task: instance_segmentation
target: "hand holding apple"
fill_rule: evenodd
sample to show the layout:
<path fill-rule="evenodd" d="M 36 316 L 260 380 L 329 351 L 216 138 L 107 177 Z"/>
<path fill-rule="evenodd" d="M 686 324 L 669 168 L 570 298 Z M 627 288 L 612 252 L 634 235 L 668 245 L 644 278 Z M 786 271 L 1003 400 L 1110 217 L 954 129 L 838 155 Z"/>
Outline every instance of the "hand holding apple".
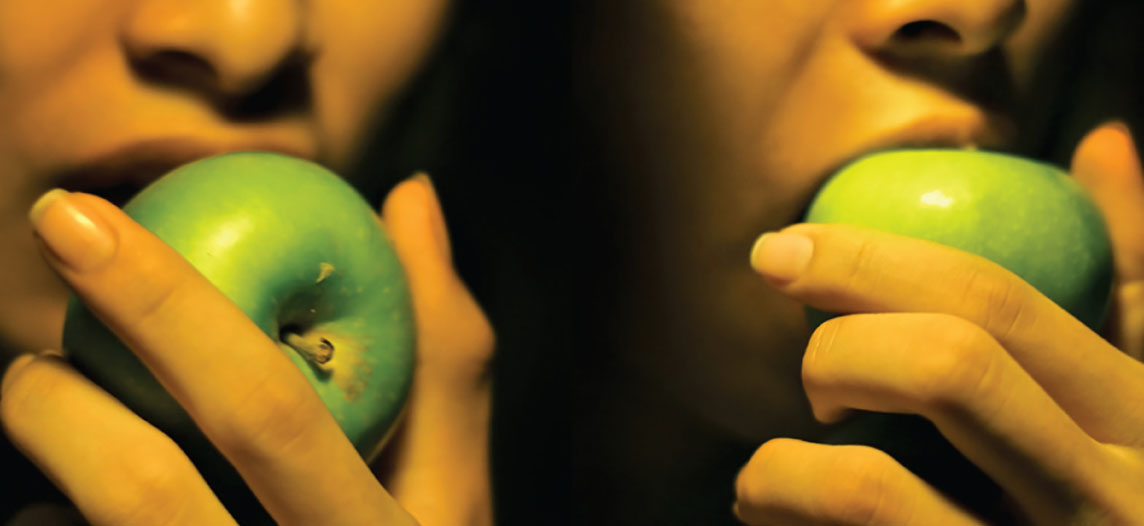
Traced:
<path fill-rule="evenodd" d="M 1103 323 L 1111 291 L 1112 257 L 1107 231 L 1097 205 L 1069 175 L 1050 165 L 997 153 L 965 150 L 904 150 L 872 154 L 851 164 L 832 177 L 817 194 L 806 214 L 806 222 L 860 225 L 932 241 L 980 255 L 1007 268 L 1095 330 Z M 855 416 L 826 439 L 832 444 L 861 444 L 879 448 L 961 504 L 983 516 L 996 518 L 1001 511 L 1001 489 L 949 444 L 931 423 L 917 416 L 873 414 Z M 817 326 L 832 315 L 808 308 L 812 326 Z"/>
<path fill-rule="evenodd" d="M 398 258 L 407 266 L 419 339 L 427 342 L 417 353 L 433 355 L 434 366 L 418 370 L 406 421 L 397 434 L 405 443 L 387 480 L 415 480 L 394 493 L 401 505 L 382 487 L 303 372 L 284 349 L 175 251 L 107 202 L 94 196 L 54 192 L 43 199 L 32 214 L 37 235 L 44 242 L 46 259 L 114 333 L 129 346 L 235 469 L 276 522 L 409 523 L 408 509 L 420 515 L 424 494 L 446 491 L 439 483 L 447 471 L 463 487 L 486 488 L 472 499 L 456 498 L 447 513 L 477 517 L 487 508 L 487 439 L 487 379 L 450 373 L 448 387 L 441 380 L 441 369 L 473 369 L 471 361 L 490 357 L 489 339 L 467 328 L 487 326 L 487 322 L 453 272 L 451 262 L 439 245 L 444 227 L 428 182 L 414 179 L 398 185 L 385 203 Z M 97 523 L 154 523 L 177 514 L 189 523 L 224 523 L 234 521 L 185 452 L 183 447 L 58 358 L 41 356 L 19 359 L 6 374 L 0 404 L 5 428 L 14 443 L 50 476 L 88 519 Z M 429 446 L 455 467 L 443 466 L 418 451 Z M 461 328 L 444 339 L 427 333 L 452 323 Z M 464 397 L 452 397 L 446 407 L 438 399 L 456 394 L 457 384 L 470 384 Z M 339 359 L 340 346 L 325 366 Z"/>
<path fill-rule="evenodd" d="M 185 165 L 151 184 L 124 206 L 124 212 L 171 246 L 238 307 L 290 358 L 318 393 L 352 443 L 367 461 L 373 458 L 402 409 L 413 375 L 414 329 L 408 289 L 400 263 L 373 211 L 355 189 L 336 175 L 315 164 L 275 154 L 241 153 L 214 157 Z M 136 356 L 93 317 L 77 299 L 72 299 L 64 331 L 64 346 L 76 368 L 176 440 L 198 434 L 191 419 L 151 376 Z M 202 348 L 199 353 L 226 351 Z"/>
<path fill-rule="evenodd" d="M 854 411 L 922 417 L 1007 495 L 1005 509 L 992 516 L 968 513 L 961 503 L 934 487 L 947 472 L 932 478 L 878 449 L 850 443 L 820 444 L 780 438 L 764 444 L 739 474 L 738 515 L 748 524 L 775 523 L 803 518 L 835 523 L 987 524 L 1006 520 L 1006 511 L 1036 524 L 1091 520 L 1098 525 L 1144 521 L 1144 510 L 1135 497 L 1142 489 L 1144 417 L 1117 402 L 1144 396 L 1144 367 L 1111 345 L 1076 316 L 1098 326 L 1108 280 L 1096 272 L 1097 299 L 1079 304 L 1100 307 L 1074 316 L 1016 273 L 984 257 L 942 244 L 866 226 L 806 223 L 765 235 L 756 245 L 751 262 L 771 286 L 790 298 L 824 312 L 844 313 L 821 324 L 814 332 L 803 359 L 803 383 L 816 418 L 827 423 L 840 422 Z M 1102 128 L 1084 140 L 1076 157 L 1111 141 L 1126 142 Z M 940 195 L 925 191 L 914 200 L 954 206 L 945 188 Z M 984 223 L 992 237 L 1014 229 L 996 223 Z M 1144 191 L 1121 196 L 1138 207 L 1144 205 Z M 909 448 L 924 449 L 912 435 L 895 437 Z M 1135 156 L 1135 150 L 1118 146 L 1117 157 Z M 870 202 L 874 207 L 893 208 L 884 199 Z M 1141 177 L 1139 170 L 1134 173 L 1098 177 Z M 1061 228 L 1059 217 L 1044 217 Z"/>
<path fill-rule="evenodd" d="M 152 183 L 123 207 L 126 213 L 178 252 L 249 317 L 298 367 L 367 463 L 375 457 L 403 407 L 413 375 L 414 329 L 408 290 L 399 262 L 374 213 L 357 192 L 338 176 L 313 163 L 275 154 L 244 153 L 219 156 L 188 164 Z M 241 487 L 180 405 L 159 385 L 136 356 L 73 297 L 65 325 L 63 343 L 75 368 L 179 443 L 224 499 Z M 227 352 L 203 346 L 194 352 Z"/>

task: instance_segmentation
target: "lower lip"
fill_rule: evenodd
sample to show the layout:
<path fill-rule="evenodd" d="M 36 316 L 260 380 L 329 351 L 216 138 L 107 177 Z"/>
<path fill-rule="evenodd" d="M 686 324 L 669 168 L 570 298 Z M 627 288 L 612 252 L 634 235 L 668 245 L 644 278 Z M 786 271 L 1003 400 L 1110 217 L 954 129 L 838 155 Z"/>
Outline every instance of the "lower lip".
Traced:
<path fill-rule="evenodd" d="M 57 179 L 56 186 L 71 191 L 79 191 L 94 194 L 107 199 L 118 206 L 122 205 L 143 187 L 181 164 L 181 162 L 142 162 L 114 167 L 96 167 L 77 170 L 64 175 Z"/>

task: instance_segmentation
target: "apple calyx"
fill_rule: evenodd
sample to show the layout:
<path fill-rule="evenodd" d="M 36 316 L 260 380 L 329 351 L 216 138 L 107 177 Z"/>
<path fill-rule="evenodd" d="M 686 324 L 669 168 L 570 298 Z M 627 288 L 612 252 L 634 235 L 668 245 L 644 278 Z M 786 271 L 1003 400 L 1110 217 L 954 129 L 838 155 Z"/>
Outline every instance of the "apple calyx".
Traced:
<path fill-rule="evenodd" d="M 296 332 L 288 331 L 283 333 L 282 339 L 286 344 L 297 352 L 308 361 L 317 365 L 322 365 L 328 363 L 333 357 L 335 349 L 334 345 L 326 338 L 318 335 L 308 334 L 300 334 Z"/>

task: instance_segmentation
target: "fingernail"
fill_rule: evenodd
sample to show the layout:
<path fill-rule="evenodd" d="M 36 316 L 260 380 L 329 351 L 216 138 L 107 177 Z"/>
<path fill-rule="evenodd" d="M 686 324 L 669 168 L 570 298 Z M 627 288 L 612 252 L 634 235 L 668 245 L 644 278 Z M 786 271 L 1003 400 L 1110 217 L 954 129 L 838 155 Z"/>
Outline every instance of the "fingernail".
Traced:
<path fill-rule="evenodd" d="M 0 383 L 0 399 L 6 393 L 11 380 L 19 370 L 28 365 L 36 356 L 31 353 L 25 353 L 17 357 L 10 362 L 3 376 L 3 380 Z"/>
<path fill-rule="evenodd" d="M 794 281 L 804 272 L 812 256 L 814 247 L 812 239 L 799 234 L 780 232 L 770 232 L 762 235 L 755 243 L 752 249 L 750 259 L 752 267 L 761 274 L 769 278 L 783 282 Z"/>
<path fill-rule="evenodd" d="M 78 203 L 74 196 L 62 189 L 54 189 L 40 197 L 29 212 L 29 219 L 38 237 L 46 248 L 51 258 L 68 269 L 79 272 L 94 270 L 109 261 L 116 250 L 116 239 L 102 218 L 83 203 Z"/>

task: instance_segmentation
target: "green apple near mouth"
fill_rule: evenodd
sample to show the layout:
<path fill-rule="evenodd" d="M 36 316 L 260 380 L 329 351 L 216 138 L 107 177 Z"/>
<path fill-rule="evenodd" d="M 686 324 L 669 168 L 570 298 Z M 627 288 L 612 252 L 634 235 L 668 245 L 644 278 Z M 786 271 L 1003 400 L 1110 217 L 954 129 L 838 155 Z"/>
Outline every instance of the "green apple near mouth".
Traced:
<path fill-rule="evenodd" d="M 377 454 L 401 413 L 411 384 L 415 350 L 415 330 L 409 292 L 399 260 L 371 207 L 349 183 L 314 163 L 276 154 L 252 152 L 222 155 L 184 165 L 151 184 L 124 206 L 126 213 L 181 254 L 274 341 L 306 377 L 352 443 L 368 462 Z M 179 443 L 193 460 L 219 455 L 198 450 L 206 444 L 189 416 L 159 384 L 140 361 L 73 296 L 68 308 L 63 344 L 76 368 Z M 203 348 L 204 353 L 226 353 L 226 349 Z"/>
<path fill-rule="evenodd" d="M 843 168 L 821 188 L 804 217 L 806 222 L 860 225 L 940 243 L 985 257 L 1013 272 L 1095 331 L 1104 323 L 1111 299 L 1113 264 L 1110 239 L 1100 210 L 1083 188 L 1064 171 L 1047 164 L 1003 154 L 983 151 L 930 149 L 890 151 L 868 155 Z M 915 415 L 861 413 L 839 426 L 823 442 L 834 444 L 861 444 L 881 449 L 927 482 L 990 523 L 1013 523 L 1002 489 L 953 447 L 929 421 Z M 807 316 L 812 329 L 834 315 L 807 308 Z"/>
<path fill-rule="evenodd" d="M 809 208 L 805 220 L 814 223 L 841 223 L 865 226 L 936 242 L 983 256 L 1012 271 L 1095 331 L 1103 323 L 1111 295 L 1113 264 L 1110 242 L 1101 212 L 1082 187 L 1065 172 L 1051 165 L 1000 153 L 970 150 L 921 149 L 889 151 L 866 156 L 843 168 L 822 187 Z"/>

